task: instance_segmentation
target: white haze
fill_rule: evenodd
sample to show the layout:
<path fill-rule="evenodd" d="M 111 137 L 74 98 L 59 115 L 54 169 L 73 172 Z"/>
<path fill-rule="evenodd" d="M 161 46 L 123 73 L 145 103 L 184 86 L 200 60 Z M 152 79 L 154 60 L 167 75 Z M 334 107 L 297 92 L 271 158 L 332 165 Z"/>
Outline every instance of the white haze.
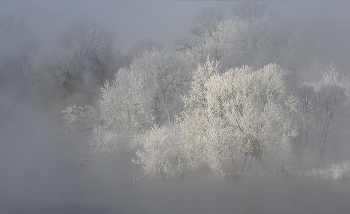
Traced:
<path fill-rule="evenodd" d="M 92 20 L 117 31 L 120 37 L 119 41 L 124 51 L 129 48 L 140 39 L 147 38 L 165 43 L 167 50 L 172 50 L 174 47 L 173 41 L 187 33 L 196 13 L 205 7 L 210 7 L 219 8 L 227 12 L 234 3 L 226 1 L 100 1 L 98 2 L 89 0 L 85 1 L 52 0 L 54 1 L 37 0 L 28 2 L 19 0 L 10 1 L 2 0 L 0 9 L 3 14 L 10 14 L 22 17 L 33 27 L 40 39 L 50 39 L 46 37 L 52 37 L 68 22 L 75 22 L 85 20 Z M 269 2 L 269 9 L 279 12 L 298 19 L 308 19 L 314 17 L 328 16 L 342 18 L 348 18 L 347 10 L 350 6 L 348 1 L 273 1 Z"/>
<path fill-rule="evenodd" d="M 348 213 L 350 209 L 350 196 L 349 181 L 328 181 L 291 178 L 286 180 L 280 179 L 253 179 L 246 181 L 244 177 L 231 181 L 209 179 L 190 174 L 186 180 L 153 182 L 147 181 L 133 182 L 134 176 L 141 177 L 140 166 L 130 161 L 135 155 L 126 159 L 113 155 L 101 156 L 90 153 L 89 135 L 81 135 L 65 136 L 60 130 L 63 124 L 61 110 L 68 104 L 73 104 L 71 100 L 57 104 L 56 100 L 48 98 L 43 99 L 40 93 L 45 94 L 46 90 L 36 91 L 23 75 L 23 68 L 30 57 L 41 47 L 56 43 L 63 28 L 69 23 L 93 21 L 106 28 L 114 30 L 119 34 L 117 47 L 122 53 L 126 53 L 139 41 L 146 38 L 164 44 L 164 49 L 169 52 L 175 52 L 174 40 L 188 34 L 195 15 L 204 7 L 214 7 L 227 11 L 236 2 L 226 1 L 105 1 L 33 0 L 29 1 L 11 0 L 0 0 L 0 17 L 12 17 L 16 20 L 24 20 L 26 30 L 18 36 L 7 35 L 6 40 L 0 41 L 0 56 L 2 60 L 11 62 L 9 67 L 0 67 L 0 134 L 0 213 L 173 213 Z M 333 38 L 331 44 L 314 52 L 317 57 L 333 61 L 342 74 L 348 75 L 350 71 L 350 32 L 349 1 L 267 1 L 270 10 L 283 14 L 301 24 L 315 22 L 316 30 L 320 20 L 328 20 L 332 18 L 337 23 L 349 23 L 339 32 L 319 31 L 329 33 L 319 35 L 314 39 Z M 349 160 L 350 147 L 346 144 L 340 152 L 342 160 Z M 87 159 L 89 164 L 81 164 L 81 159 Z M 323 52 L 329 45 L 330 53 Z M 349 143 L 345 136 L 341 141 Z M 81 105 L 97 103 L 88 103 L 81 101 Z M 99 99 L 94 96 L 93 101 Z"/>

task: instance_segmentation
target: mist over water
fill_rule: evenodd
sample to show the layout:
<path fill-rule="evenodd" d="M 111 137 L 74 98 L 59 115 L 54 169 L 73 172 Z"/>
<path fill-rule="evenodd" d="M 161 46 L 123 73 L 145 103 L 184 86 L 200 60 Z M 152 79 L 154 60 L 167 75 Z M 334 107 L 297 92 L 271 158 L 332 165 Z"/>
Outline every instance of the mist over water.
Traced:
<path fill-rule="evenodd" d="M 0 44 L 0 213 L 8 214 L 19 213 L 183 213 L 348 213 L 350 209 L 350 179 L 330 180 L 307 177 L 297 177 L 293 170 L 290 177 L 280 175 L 273 177 L 262 175 L 238 173 L 231 178 L 225 179 L 190 172 L 181 180 L 171 180 L 151 181 L 146 179 L 134 180 L 143 177 L 142 166 L 131 161 L 138 158 L 135 153 L 139 146 L 129 153 L 102 153 L 91 150 L 91 132 L 65 135 L 61 129 L 64 124 L 62 110 L 74 104 L 81 106 L 90 105 L 98 108 L 102 85 L 99 81 L 104 78 L 111 82 L 119 68 L 128 67 L 142 49 L 152 52 L 152 46 L 166 51 L 161 53 L 175 53 L 176 46 L 173 41 L 188 34 L 196 14 L 204 7 L 230 8 L 233 2 L 154 2 L 148 1 L 130 2 L 60 1 L 34 1 L 30 3 L 22 1 L 0 1 L 3 6 L 0 10 L 5 16 L 0 15 L 0 33 L 3 39 Z M 350 68 L 348 57 L 350 53 L 348 3 L 311 2 L 270 2 L 269 9 L 285 15 L 287 19 L 296 20 L 295 25 L 302 26 L 299 30 L 311 29 L 302 41 L 306 48 L 295 57 L 300 62 L 307 62 L 304 68 L 298 64 L 296 73 L 307 81 L 321 79 L 323 70 L 332 60 L 340 73 L 347 76 Z M 77 43 L 66 49 L 62 48 L 60 35 L 65 27 L 78 23 L 91 23 L 104 33 L 117 33 L 116 45 L 111 38 L 112 50 L 104 46 L 91 50 L 80 49 Z M 326 164 L 349 160 L 348 120 L 345 116 L 335 139 L 340 146 Z M 92 73 L 101 68 L 93 64 L 102 58 L 92 58 L 99 54 L 105 57 L 99 63 L 106 65 L 102 73 Z M 252 169 L 259 166 L 253 161 Z M 78 55 L 85 51 L 91 55 Z M 302 72 L 310 69 L 310 73 Z"/>
<path fill-rule="evenodd" d="M 67 138 L 57 131 L 57 126 L 45 111 L 27 102 L 16 100 L 24 105 L 14 105 L 10 102 L 1 102 L 1 120 L 8 123 L 1 123 L 1 153 L 0 166 L 1 170 L 0 179 L 0 213 L 125 213 L 295 213 L 347 213 L 350 208 L 349 202 L 350 196 L 349 180 L 319 180 L 293 177 L 285 178 L 254 177 L 250 178 L 241 177 L 231 180 L 223 180 L 211 179 L 190 174 L 184 180 L 166 181 L 133 181 L 133 176 L 141 177 L 138 165 L 131 164 L 131 160 L 113 156 L 97 158 L 89 152 L 89 145 L 82 139 Z M 92 159 L 93 161 L 85 165 L 79 163 L 79 159 Z"/>

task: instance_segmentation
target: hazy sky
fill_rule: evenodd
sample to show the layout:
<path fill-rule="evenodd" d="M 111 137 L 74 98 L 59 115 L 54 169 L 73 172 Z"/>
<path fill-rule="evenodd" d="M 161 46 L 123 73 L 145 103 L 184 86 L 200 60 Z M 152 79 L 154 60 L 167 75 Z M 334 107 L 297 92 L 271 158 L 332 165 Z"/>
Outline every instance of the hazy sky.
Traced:
<path fill-rule="evenodd" d="M 120 47 L 124 50 L 130 47 L 136 42 L 143 38 L 149 38 L 155 41 L 162 41 L 165 45 L 165 49 L 170 50 L 174 48 L 173 41 L 177 38 L 186 35 L 196 13 L 205 7 L 213 7 L 220 8 L 228 12 L 230 8 L 236 1 L 120 1 L 106 0 L 102 1 L 92 0 L 32 0 L 28 1 L 20 0 L 0 0 L 1 7 L 0 12 L 3 14 L 11 14 L 17 17 L 23 17 L 28 23 L 32 27 L 36 29 L 36 34 L 40 39 L 44 40 L 53 38 L 66 23 L 87 20 L 92 20 L 118 32 Z M 323 14 L 333 15 L 348 17 L 349 1 L 266 1 L 269 5 L 270 9 L 293 17 L 322 15 Z"/>
<path fill-rule="evenodd" d="M 28 78 L 15 78 L 7 84 L 0 85 L 0 213 L 7 213 L 10 205 L 12 210 L 32 208 L 31 206 L 21 205 L 18 198 L 26 196 L 34 202 L 36 197 L 59 202 L 56 197 L 64 202 L 81 201 L 88 205 L 101 202 L 115 206 L 119 212 L 134 213 L 155 213 L 169 213 L 169 209 L 176 213 L 181 213 L 178 208 L 188 212 L 192 209 L 194 213 L 233 213 L 234 208 L 239 213 L 253 213 L 260 209 L 262 213 L 301 213 L 309 213 L 316 205 L 321 213 L 348 213 L 350 194 L 338 194 L 326 186 L 320 189 L 321 182 L 316 185 L 304 184 L 297 186 L 294 180 L 286 186 L 284 180 L 280 182 L 258 183 L 252 180 L 246 182 L 244 178 L 231 183 L 225 182 L 210 185 L 196 181 L 194 188 L 190 179 L 186 185 L 179 188 L 180 183 L 174 182 L 166 189 L 163 183 L 155 188 L 159 183 L 139 183 L 146 185 L 141 187 L 132 180 L 133 176 L 138 176 L 140 166 L 120 159 L 101 159 L 90 167 L 82 168 L 78 163 L 78 159 L 88 159 L 93 156 L 89 151 L 88 137 L 66 138 L 56 131 L 58 125 L 64 122 L 51 119 L 58 117 L 56 110 L 75 99 L 73 95 L 57 105 L 60 99 L 42 105 L 48 98 L 34 90 Z M 164 43 L 166 50 L 174 50 L 174 40 L 187 34 L 196 14 L 205 7 L 221 8 L 227 12 L 236 1 L 172 1 L 66 0 L 0 0 L 0 19 L 8 15 L 24 19 L 31 32 L 28 40 L 33 36 L 45 46 L 57 40 L 61 29 L 68 23 L 76 23 L 82 21 L 94 21 L 110 29 L 117 31 L 119 36 L 119 46 L 124 52 L 142 38 L 146 38 Z M 314 43 L 322 47 L 313 54 L 328 62 L 335 59 L 336 67 L 345 68 L 341 72 L 349 73 L 350 33 L 350 1 L 284 1 L 265 1 L 273 11 L 295 18 L 301 23 L 307 22 L 306 18 L 329 16 L 346 20 L 346 29 L 340 32 L 329 31 L 336 36 L 318 34 L 320 41 L 332 40 L 329 45 L 319 42 Z M 20 38 L 0 39 L 0 55 L 11 56 L 23 53 Z M 19 68 L 16 74 L 21 77 L 23 71 L 18 59 Z M 345 158 L 349 156 L 349 150 L 345 149 L 341 151 Z M 20 211 L 12 213 L 41 213 L 28 210 Z M 52 206 L 57 208 L 55 213 L 67 210 L 59 206 Z M 13 198 L 15 202 L 9 205 L 2 198 L 9 200 Z M 50 207 L 44 204 L 45 211 L 50 213 Z M 3 85 L 10 87 L 3 91 Z M 325 55 L 317 52 L 328 52 Z M 328 32 L 328 24 L 327 29 L 320 32 Z M 327 51 L 333 47 L 333 52 Z M 150 209 L 145 212 L 144 207 Z M 59 87 L 53 84 L 54 89 Z"/>

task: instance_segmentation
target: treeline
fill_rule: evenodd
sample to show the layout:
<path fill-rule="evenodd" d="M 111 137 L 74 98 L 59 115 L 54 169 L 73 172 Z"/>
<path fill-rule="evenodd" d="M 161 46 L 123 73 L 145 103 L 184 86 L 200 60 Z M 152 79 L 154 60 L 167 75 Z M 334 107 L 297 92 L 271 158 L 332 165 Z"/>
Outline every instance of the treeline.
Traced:
<path fill-rule="evenodd" d="M 66 25 L 55 44 L 27 46 L 29 51 L 14 63 L 6 64 L 2 61 L 2 81 L 15 78 L 7 72 L 15 68 L 36 95 L 38 102 L 48 103 L 56 110 L 63 110 L 64 132 L 91 132 L 90 145 L 93 151 L 115 153 L 134 158 L 134 162 L 141 165 L 145 177 L 152 179 L 180 178 L 189 172 L 207 173 L 220 177 L 242 171 L 278 172 L 285 166 L 297 166 L 301 170 L 337 160 L 337 143 L 347 109 L 348 85 L 347 80 L 337 70 L 332 58 L 336 50 L 343 50 L 339 44 L 348 40 L 344 31 L 345 22 L 335 23 L 331 20 L 313 23 L 307 22 L 300 24 L 280 14 L 268 11 L 267 5 L 259 3 L 236 3 L 228 15 L 217 9 L 203 9 L 195 18 L 188 35 L 176 40 L 177 49 L 173 52 L 163 51 L 163 44 L 146 39 L 137 43 L 124 54 L 119 50 L 117 33 L 95 23 L 87 22 Z M 342 70 L 349 64 L 341 62 Z M 11 27 L 22 26 L 19 22 Z"/>
<path fill-rule="evenodd" d="M 133 161 L 141 165 L 145 177 L 152 179 L 180 178 L 189 172 L 209 173 L 219 177 L 224 177 L 230 174 L 248 170 L 255 170 L 278 173 L 285 166 L 297 166 L 303 168 L 319 166 L 329 160 L 329 154 L 336 146 L 334 142 L 341 118 L 346 109 L 348 84 L 340 75 L 332 62 L 327 68 L 322 66 L 322 78 L 318 81 L 303 81 L 301 72 L 307 67 L 311 68 L 316 63 L 307 61 L 302 56 L 304 50 L 303 43 L 305 38 L 294 32 L 295 28 L 290 29 L 291 23 L 282 16 L 272 13 L 265 13 L 265 6 L 258 4 L 239 4 L 231 18 L 225 19 L 218 11 L 205 9 L 199 14 L 189 36 L 176 41 L 179 48 L 177 52 L 168 54 L 156 47 L 141 52 L 133 58 L 129 66 L 119 69 L 113 80 L 105 83 L 101 90 L 101 96 L 97 106 L 69 106 L 64 110 L 65 132 L 91 130 L 92 136 L 90 141 L 91 149 L 95 151 L 138 155 Z"/>
<path fill-rule="evenodd" d="M 132 60 L 135 57 L 142 51 L 154 48 L 161 50 L 163 49 L 163 44 L 159 42 L 154 42 L 149 39 L 142 39 L 124 53 L 122 53 L 119 47 L 118 33 L 117 32 L 90 21 L 84 21 L 76 23 L 69 23 L 57 31 L 58 35 L 54 38 L 47 39 L 48 43 L 39 40 L 25 19 L 12 16 L 2 16 L 0 19 L 0 34 L 2 39 L 0 43 L 1 52 L 0 57 L 0 77 L 1 89 L 12 88 L 13 91 L 18 90 L 25 94 L 24 97 L 29 97 L 49 109 L 54 109 L 53 111 L 61 111 L 63 107 L 74 103 L 82 105 L 93 103 L 98 99 L 101 87 L 107 81 L 112 80 L 120 68 L 125 68 L 129 67 Z"/>

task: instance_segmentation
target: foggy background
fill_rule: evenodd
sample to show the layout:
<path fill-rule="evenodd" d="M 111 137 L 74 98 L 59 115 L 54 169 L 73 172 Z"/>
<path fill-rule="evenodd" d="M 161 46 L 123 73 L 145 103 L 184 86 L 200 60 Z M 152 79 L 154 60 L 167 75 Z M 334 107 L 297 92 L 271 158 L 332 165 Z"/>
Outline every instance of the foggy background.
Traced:
<path fill-rule="evenodd" d="M 52 39 L 67 22 L 78 22 L 84 20 L 95 21 L 104 26 L 117 31 L 119 36 L 119 46 L 125 51 L 142 38 L 147 38 L 157 41 L 162 41 L 165 45 L 165 49 L 170 50 L 174 49 L 174 40 L 188 33 L 189 28 L 192 23 L 195 16 L 201 9 L 213 7 L 228 12 L 235 2 L 221 1 L 116 1 L 105 1 L 99 2 L 87 0 L 83 2 L 79 1 L 64 1 L 54 0 L 49 2 L 44 0 L 35 0 L 30 2 L 17 0 L 9 1 L 1 1 L 1 11 L 2 15 L 13 15 L 16 17 L 25 19 L 37 39 L 44 41 Z M 349 1 L 267 1 L 270 10 L 292 17 L 293 19 L 302 20 L 329 16 L 336 19 L 348 19 L 348 9 L 350 5 Z"/>
<path fill-rule="evenodd" d="M 233 182 L 191 179 L 175 182 L 146 182 L 134 183 L 133 176 L 141 177 L 140 166 L 117 156 L 97 156 L 89 151 L 89 136 L 83 135 L 64 136 L 60 130 L 63 124 L 61 111 L 68 105 L 75 104 L 74 99 L 58 103 L 47 95 L 45 90 L 38 91 L 24 75 L 23 67 L 36 51 L 43 47 L 56 43 L 63 29 L 67 24 L 92 21 L 110 30 L 116 31 L 118 36 L 116 47 L 121 54 L 125 54 L 132 49 L 133 45 L 143 39 L 149 39 L 164 45 L 164 51 L 175 52 L 175 40 L 188 34 L 196 14 L 204 8 L 217 8 L 227 13 L 236 2 L 228 1 L 98 1 L 39 0 L 25 1 L 14 0 L 10 1 L 0 0 L 0 151 L 0 213 L 233 213 L 347 213 L 350 207 L 348 187 L 349 183 L 341 182 L 333 183 L 326 181 L 293 181 L 288 183 L 280 180 L 260 180 L 248 182 L 238 180 Z M 315 29 L 309 39 L 325 45 L 304 54 L 312 58 L 333 61 L 342 74 L 348 75 L 350 71 L 350 32 L 349 1 L 267 1 L 269 10 L 282 14 L 307 28 Z M 98 98 L 98 91 L 92 99 L 78 100 L 82 105 L 95 105 Z M 83 166 L 79 163 L 80 158 L 98 160 Z M 349 156 L 350 149 L 341 151 L 343 159 Z"/>

